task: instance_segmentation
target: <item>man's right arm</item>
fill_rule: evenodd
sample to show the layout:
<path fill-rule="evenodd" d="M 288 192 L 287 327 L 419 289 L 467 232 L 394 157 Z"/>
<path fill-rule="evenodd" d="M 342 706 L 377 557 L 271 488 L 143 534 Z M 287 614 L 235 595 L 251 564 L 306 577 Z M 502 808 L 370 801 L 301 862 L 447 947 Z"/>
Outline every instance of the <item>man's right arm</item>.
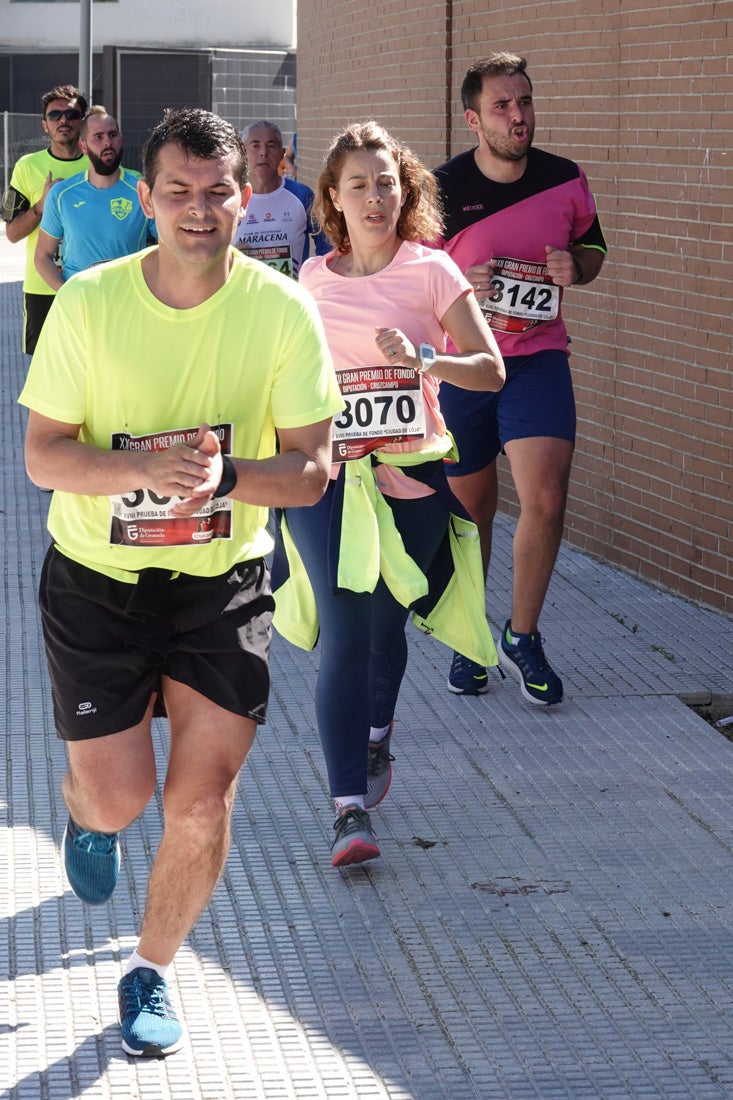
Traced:
<path fill-rule="evenodd" d="M 9 188 L 3 199 L 3 217 L 6 223 L 6 238 L 12 243 L 17 243 L 25 238 L 39 226 L 43 210 L 38 210 L 35 204 L 31 205 L 28 199 L 13 188 Z"/>
<path fill-rule="evenodd" d="M 36 270 L 53 291 L 57 292 L 63 285 L 64 279 L 55 259 L 60 239 L 50 235 L 40 227 L 37 239 L 34 260 Z"/>
<path fill-rule="evenodd" d="M 31 204 L 30 199 L 19 191 L 11 184 L 3 198 L 3 217 L 6 222 L 6 237 L 12 243 L 17 243 L 29 236 L 39 225 L 42 217 L 45 200 L 49 190 L 57 180 L 53 179 L 50 171 L 45 182 L 42 194 L 35 203 Z"/>
<path fill-rule="evenodd" d="M 78 439 L 80 424 L 61 422 L 30 409 L 25 444 L 25 462 L 28 475 L 35 484 L 85 496 L 102 496 L 122 494 L 146 487 L 161 496 L 189 496 L 194 489 L 214 490 L 216 486 L 212 458 L 198 449 L 199 439 L 189 444 L 179 444 L 161 452 L 140 452 L 102 449 Z"/>

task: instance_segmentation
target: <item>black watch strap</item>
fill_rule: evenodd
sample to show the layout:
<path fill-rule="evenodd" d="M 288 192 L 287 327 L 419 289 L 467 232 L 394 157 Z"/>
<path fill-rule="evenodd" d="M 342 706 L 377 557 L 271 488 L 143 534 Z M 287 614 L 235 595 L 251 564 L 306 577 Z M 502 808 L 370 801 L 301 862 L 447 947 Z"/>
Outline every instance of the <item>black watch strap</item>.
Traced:
<path fill-rule="evenodd" d="M 232 459 L 226 455 L 222 455 L 223 471 L 221 480 L 218 487 L 214 493 L 212 498 L 221 498 L 229 495 L 237 483 L 237 473 Z"/>

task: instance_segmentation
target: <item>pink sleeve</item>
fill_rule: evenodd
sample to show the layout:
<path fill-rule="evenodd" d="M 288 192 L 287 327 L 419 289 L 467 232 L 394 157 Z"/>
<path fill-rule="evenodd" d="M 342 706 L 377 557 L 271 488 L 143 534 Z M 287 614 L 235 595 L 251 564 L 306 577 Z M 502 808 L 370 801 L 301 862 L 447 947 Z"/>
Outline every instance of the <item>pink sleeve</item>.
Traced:
<path fill-rule="evenodd" d="M 461 297 L 472 291 L 471 285 L 455 263 L 446 253 L 437 251 L 434 254 L 435 258 L 431 266 L 431 288 L 434 312 L 436 317 L 441 319 L 452 305 Z"/>

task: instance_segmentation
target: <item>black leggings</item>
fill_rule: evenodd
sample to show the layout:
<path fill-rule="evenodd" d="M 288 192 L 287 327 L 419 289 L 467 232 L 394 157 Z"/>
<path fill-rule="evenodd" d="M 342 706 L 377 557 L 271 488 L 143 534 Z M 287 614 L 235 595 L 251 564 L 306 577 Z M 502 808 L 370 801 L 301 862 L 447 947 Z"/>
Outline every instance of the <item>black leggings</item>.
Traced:
<path fill-rule="evenodd" d="M 316 720 L 327 767 L 331 797 L 366 793 L 369 729 L 386 727 L 392 720 L 407 661 L 407 643 L 404 630 L 409 611 L 395 600 L 381 577 L 372 594 L 345 591 L 331 592 L 327 574 L 328 521 L 334 485 L 332 481 L 323 499 L 312 507 L 286 509 L 287 523 L 313 587 L 320 624 L 320 666 L 315 693 Z M 427 570 L 445 534 L 449 513 L 445 502 L 436 494 L 415 499 L 384 498 L 391 508 L 406 549 L 421 569 Z"/>

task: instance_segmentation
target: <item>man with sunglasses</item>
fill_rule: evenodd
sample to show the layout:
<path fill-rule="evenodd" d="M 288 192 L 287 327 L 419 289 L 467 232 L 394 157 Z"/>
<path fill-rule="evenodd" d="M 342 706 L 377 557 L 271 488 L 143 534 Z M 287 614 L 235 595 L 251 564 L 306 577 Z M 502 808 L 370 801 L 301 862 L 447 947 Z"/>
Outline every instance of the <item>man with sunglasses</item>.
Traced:
<path fill-rule="evenodd" d="M 2 211 L 6 226 L 6 235 L 11 244 L 26 240 L 26 263 L 24 283 L 24 326 L 22 346 L 26 353 L 33 354 L 42 327 L 54 298 L 54 291 L 36 271 L 34 261 L 38 233 L 46 197 L 53 184 L 89 168 L 89 159 L 82 153 L 79 142 L 82 120 L 87 109 L 87 101 L 79 89 L 71 85 L 57 85 L 42 96 L 42 126 L 50 141 L 49 147 L 21 157 L 15 165 L 8 190 L 3 197 Z"/>

